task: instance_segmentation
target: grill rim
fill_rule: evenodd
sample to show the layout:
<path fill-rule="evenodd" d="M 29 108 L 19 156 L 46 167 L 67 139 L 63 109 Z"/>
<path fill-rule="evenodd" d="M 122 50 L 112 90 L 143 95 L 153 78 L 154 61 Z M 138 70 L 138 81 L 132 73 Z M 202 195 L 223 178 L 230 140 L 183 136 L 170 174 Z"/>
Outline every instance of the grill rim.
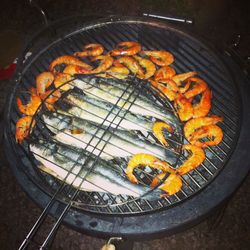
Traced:
<path fill-rule="evenodd" d="M 11 145 L 9 145 L 8 138 L 8 133 L 6 133 L 6 126 L 4 126 L 4 140 L 5 148 L 4 146 L 6 156 L 7 156 L 9 162 L 13 161 L 13 158 L 9 154 L 10 150 L 7 150 L 9 146 L 11 149 Z M 220 171 L 220 174 L 215 178 L 213 182 L 208 185 L 205 189 L 203 188 L 201 193 L 202 193 L 207 189 L 211 189 L 211 187 L 210 187 L 219 177 L 224 171 Z M 230 158 L 227 163 L 224 167 L 223 170 L 227 168 L 227 165 L 231 162 L 231 158 L 233 158 L 233 154 L 234 155 L 239 143 L 238 142 L 235 149 L 232 153 Z M 7 99 L 10 103 L 14 96 L 15 91 L 11 90 L 10 93 L 9 98 Z M 18 173 L 17 169 L 12 167 L 12 164 L 10 164 L 13 172 L 16 172 L 15 176 L 19 176 L 19 174 L 24 174 L 19 172 Z M 8 115 L 8 109 L 10 109 L 10 104 L 9 104 L 5 110 L 5 122 Z M 193 196 L 189 199 L 185 199 L 186 202 L 189 202 L 195 198 L 195 196 L 200 195 L 199 191 L 193 198 Z M 148 215 L 142 215 L 138 216 L 138 214 L 134 215 L 125 215 L 130 218 L 135 216 L 137 217 L 146 216 Z M 96 229 L 91 229 L 91 226 L 87 231 L 91 232 L 91 236 L 95 231 L 96 233 Z M 207 47 L 211 49 L 212 45 L 208 46 L 207 42 L 202 41 L 202 39 L 198 39 L 207 46 Z M 121 215 L 117 216 L 113 214 L 111 216 L 113 217 L 117 217 L 117 219 L 114 219 L 115 221 L 121 219 Z M 163 211 L 156 210 L 158 211 L 154 211 L 154 214 L 163 213 L 167 211 Z M 106 213 L 105 216 L 102 214 L 99 216 L 94 215 L 99 219 L 103 218 L 101 217 L 106 217 Z M 71 226 L 72 226 L 70 222 L 68 223 L 67 219 L 68 215 L 67 215 L 65 223 L 70 225 Z M 175 208 L 177 206 L 171 206 L 171 208 L 166 210 L 171 210 Z M 39 200 L 33 199 L 34 197 L 31 199 L 36 202 L 37 204 Z M 190 35 L 190 32 L 182 31 L 186 34 Z M 193 36 L 191 35 L 193 40 L 193 38 L 197 39 L 197 35 Z M 240 136 L 238 141 L 240 141 L 241 134 L 244 132 L 240 131 Z M 30 196 L 29 192 L 27 190 L 30 190 L 28 189 L 23 191 L 25 191 Z M 23 178 L 26 176 L 22 176 L 18 181 L 19 181 Z M 242 97 L 244 93 L 246 94 L 246 93 L 241 91 Z M 93 213 L 91 211 L 90 215 L 93 217 Z M 215 52 L 215 48 L 210 51 Z M 178 204 L 178 206 L 183 206 L 183 204 Z M 18 161 L 16 161 L 16 165 L 18 165 Z M 243 116 L 244 111 L 243 109 L 242 116 Z M 61 209 L 54 209 L 58 211 Z M 144 238 L 145 237 L 145 233 L 143 233 Z M 177 30 L 180 30 L 179 26 Z M 60 207 L 60 204 L 58 204 L 58 207 Z M 87 214 L 89 213 L 87 212 L 83 212 Z M 111 219 L 107 219 L 108 222 Z M 112 235 L 117 235 L 115 234 L 109 234 Z M 216 56 L 218 57 L 218 52 Z M 223 62 L 226 64 L 226 61 Z M 3 124 L 6 125 L 6 121 L 5 123 Z M 242 127 L 244 128 L 243 125 L 242 123 Z M 110 215 L 107 215 L 108 218 Z M 38 204 L 39 206 L 42 204 Z M 124 16 L 122 19 L 125 18 Z M 173 27 L 172 24 L 171 27 Z M 127 235 L 126 233 L 125 236 Z"/>

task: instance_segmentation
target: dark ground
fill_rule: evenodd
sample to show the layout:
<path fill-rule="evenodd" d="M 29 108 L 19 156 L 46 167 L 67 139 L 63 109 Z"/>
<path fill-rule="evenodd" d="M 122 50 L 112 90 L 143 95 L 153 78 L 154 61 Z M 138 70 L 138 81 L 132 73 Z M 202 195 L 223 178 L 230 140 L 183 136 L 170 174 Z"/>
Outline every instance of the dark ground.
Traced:
<path fill-rule="evenodd" d="M 138 1 L 134 0 L 130 1 L 71 1 L 48 0 L 44 1 L 36 1 L 47 10 L 50 19 L 55 19 L 63 15 L 68 15 L 74 13 L 92 14 L 104 10 L 109 13 L 137 15 L 144 10 L 150 12 L 154 11 L 181 16 L 193 17 L 197 21 L 191 29 L 217 45 L 223 45 L 230 41 L 235 34 L 240 33 L 242 37 L 242 42 L 238 51 L 242 57 L 250 55 L 249 45 L 250 41 L 250 9 L 244 1 L 195 1 L 182 0 L 176 1 L 156 1 L 150 0 Z M 243 184 L 229 202 L 220 219 L 216 216 L 212 217 L 191 229 L 179 234 L 157 240 L 141 242 L 135 242 L 134 250 L 179 249 L 250 249 L 250 177 L 248 176 Z M 23 192 L 12 175 L 1 147 L 0 155 L 0 249 L 8 250 L 17 249 L 27 233 L 41 212 L 29 199 Z M 0 20 L 0 69 L 12 62 L 17 55 L 24 42 L 41 24 L 41 19 L 37 11 L 29 6 L 26 1 L 10 0 L 1 1 Z M 53 244 L 52 249 L 99 249 L 106 241 L 77 233 L 62 225 Z M 11 84 L 6 81 L 0 81 L 0 103 L 2 108 L 4 104 L 4 99 L 6 92 L 6 84 Z M 49 220 L 46 225 L 50 224 Z"/>

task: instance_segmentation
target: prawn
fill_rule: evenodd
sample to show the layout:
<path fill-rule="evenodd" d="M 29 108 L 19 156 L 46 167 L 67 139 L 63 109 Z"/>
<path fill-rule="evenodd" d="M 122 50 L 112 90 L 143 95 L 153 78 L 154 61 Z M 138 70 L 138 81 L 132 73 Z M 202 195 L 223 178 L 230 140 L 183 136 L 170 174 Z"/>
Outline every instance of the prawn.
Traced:
<path fill-rule="evenodd" d="M 133 172 L 136 167 L 143 166 L 148 166 L 152 168 L 160 170 L 164 172 L 174 173 L 175 170 L 172 168 L 171 167 L 167 162 L 159 160 L 158 158 L 154 156 L 149 154 L 140 153 L 132 156 L 132 157 L 129 161 L 127 167 L 125 171 L 128 178 L 132 183 L 138 184 L 138 181 Z"/>
<path fill-rule="evenodd" d="M 115 49 L 114 49 L 110 51 L 110 55 L 113 56 L 117 56 L 124 55 L 128 56 L 135 55 L 139 52 L 141 51 L 141 46 L 138 42 L 128 41 L 124 41 L 126 42 L 122 42 L 118 43 L 117 47 L 119 48 Z"/>
<path fill-rule="evenodd" d="M 150 60 L 156 64 L 160 66 L 167 66 L 173 63 L 174 61 L 174 57 L 170 52 L 164 51 L 143 51 L 144 54 L 150 57 Z"/>
<path fill-rule="evenodd" d="M 174 194 L 178 192 L 182 187 L 182 181 L 180 175 L 172 173 L 166 179 L 159 187 L 159 189 L 164 190 L 162 191 L 166 192 L 166 195 L 161 195 L 164 196 L 169 196 Z M 166 173 L 160 173 L 155 177 L 151 183 L 150 187 L 153 188 L 157 185 L 158 185 L 160 180 L 164 179 L 164 178 L 166 175 Z"/>
<path fill-rule="evenodd" d="M 104 50 L 104 47 L 100 44 L 93 43 L 91 44 L 86 45 L 83 47 L 85 50 L 80 52 L 76 52 L 75 51 L 74 56 L 81 57 L 98 56 L 102 54 Z"/>
<path fill-rule="evenodd" d="M 164 79 L 171 79 L 176 73 L 175 69 L 169 66 L 163 66 L 157 70 L 154 75 L 154 80 L 157 81 Z"/>
<path fill-rule="evenodd" d="M 223 121 L 223 117 L 217 116 L 218 115 L 213 115 L 209 117 L 204 117 L 194 118 L 186 122 L 186 123 L 184 126 L 184 134 L 187 139 L 188 140 L 192 139 L 192 136 L 195 131 L 200 128 L 204 126 L 216 124 L 217 123 Z"/>
<path fill-rule="evenodd" d="M 178 114 L 181 121 L 187 121 L 193 117 L 193 108 L 191 102 L 184 97 L 182 96 L 180 96 L 174 100 L 174 105 L 176 109 Z"/>
<path fill-rule="evenodd" d="M 164 85 L 163 82 L 158 82 L 151 80 L 151 85 L 160 91 L 171 101 L 175 100 L 179 95 L 175 89 L 176 84 L 169 79 L 164 79 Z M 162 79 L 161 81 L 163 81 Z"/>
<path fill-rule="evenodd" d="M 199 102 L 200 103 L 195 104 L 193 108 L 193 118 L 204 117 L 208 114 L 211 108 L 211 101 L 212 93 L 210 89 L 208 87 L 202 94 L 201 98 Z"/>
<path fill-rule="evenodd" d="M 46 89 L 53 83 L 54 79 L 54 75 L 50 72 L 43 72 L 39 74 L 36 78 L 36 84 L 37 94 L 39 95 L 45 93 Z"/>
<path fill-rule="evenodd" d="M 164 136 L 163 131 L 165 129 L 166 129 L 171 133 L 173 133 L 173 128 L 168 124 L 164 122 L 155 122 L 152 127 L 153 133 L 162 145 L 168 146 L 169 145 Z"/>
<path fill-rule="evenodd" d="M 177 173 L 181 175 L 184 175 L 198 167 L 205 159 L 205 153 L 203 149 L 197 146 L 189 144 L 186 144 L 182 146 L 182 150 L 187 150 L 191 151 L 191 156 L 189 156 L 187 160 L 177 169 Z"/>
<path fill-rule="evenodd" d="M 187 79 L 196 75 L 197 75 L 197 72 L 195 71 L 191 71 L 189 72 L 178 74 L 172 77 L 172 80 L 175 81 L 178 86 L 180 86 L 181 85 L 183 81 L 187 80 Z"/>
<path fill-rule="evenodd" d="M 191 77 L 193 78 L 190 78 L 187 80 L 191 82 L 191 89 L 188 89 L 184 94 L 184 96 L 188 99 L 193 97 L 201 93 L 206 90 L 208 86 L 207 87 L 207 83 L 203 80 L 199 78 L 195 77 Z"/>
<path fill-rule="evenodd" d="M 199 129 L 195 132 L 193 134 L 191 140 L 190 138 L 190 143 L 197 146 L 204 148 L 208 146 L 213 146 L 217 145 L 222 142 L 223 136 L 223 132 L 221 128 L 219 126 L 215 125 L 207 125 L 209 126 L 204 126 Z M 204 139 L 206 138 L 210 139 L 206 141 L 201 141 L 199 140 Z"/>
<path fill-rule="evenodd" d="M 32 130 L 35 125 L 35 120 L 32 121 L 32 116 L 24 116 L 19 119 L 16 124 L 16 129 L 15 138 L 17 143 L 21 144 L 24 138 L 26 138 Z"/>
<path fill-rule="evenodd" d="M 91 66 L 77 58 L 73 56 L 68 55 L 65 55 L 61 56 L 52 61 L 49 66 L 49 71 L 56 73 L 55 67 L 58 65 L 63 64 L 70 65 L 68 64 L 80 66 L 86 69 L 87 70 L 92 70 L 92 66 Z"/>
<path fill-rule="evenodd" d="M 90 60 L 93 61 L 101 60 L 101 62 L 99 66 L 93 70 L 88 73 L 90 74 L 94 74 L 103 72 L 110 68 L 112 65 L 114 60 L 111 56 L 107 55 L 99 55 L 101 56 L 94 57 Z"/>
<path fill-rule="evenodd" d="M 20 98 L 18 96 L 16 99 L 17 105 L 20 112 L 28 116 L 33 116 L 39 107 L 41 103 L 41 98 L 35 94 L 34 95 L 34 91 L 32 91 L 33 93 L 31 95 L 30 100 L 27 104 L 23 104 Z"/>
<path fill-rule="evenodd" d="M 55 88 L 59 88 L 59 86 L 61 90 L 66 91 L 72 88 L 73 88 L 69 82 L 71 82 L 73 79 L 74 78 L 70 75 L 65 73 L 57 73 L 55 77 L 54 84 Z M 66 84 L 67 82 L 68 82 L 68 84 Z"/>
<path fill-rule="evenodd" d="M 74 65 L 70 64 L 71 65 L 68 65 L 64 68 L 63 73 L 68 74 L 72 76 L 76 74 L 85 74 L 90 72 L 90 70 L 78 65 Z"/>
<path fill-rule="evenodd" d="M 54 106 L 53 108 L 53 104 L 61 97 L 61 94 L 59 88 L 58 90 L 50 90 L 46 91 L 42 96 L 41 94 L 41 99 L 45 101 L 44 102 L 49 111 L 55 111 Z"/>
<path fill-rule="evenodd" d="M 113 66 L 109 69 L 103 74 L 99 74 L 99 76 L 110 78 L 124 79 L 128 76 L 129 72 L 128 68 L 127 68 L 123 65 L 122 64 L 118 66 Z"/>
<path fill-rule="evenodd" d="M 138 74 L 138 77 L 142 79 L 147 79 L 154 75 L 155 71 L 156 71 L 156 67 L 155 67 L 154 63 L 153 63 L 149 60 L 148 59 L 137 56 L 133 56 L 145 70 L 145 73 L 141 74 L 143 75 Z"/>
<path fill-rule="evenodd" d="M 135 75 L 143 75 L 143 70 L 139 63 L 133 58 L 128 56 L 123 56 L 125 57 L 122 57 L 116 60 L 114 63 L 115 66 L 119 66 L 120 64 L 124 65 Z"/>

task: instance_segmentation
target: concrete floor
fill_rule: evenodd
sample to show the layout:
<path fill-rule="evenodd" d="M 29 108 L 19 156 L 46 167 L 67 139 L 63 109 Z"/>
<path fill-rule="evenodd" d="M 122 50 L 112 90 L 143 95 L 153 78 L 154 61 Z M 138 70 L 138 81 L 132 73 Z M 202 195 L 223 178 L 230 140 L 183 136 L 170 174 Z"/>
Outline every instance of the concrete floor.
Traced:
<path fill-rule="evenodd" d="M 179 234 L 152 241 L 135 242 L 134 250 L 185 249 L 249 249 L 250 243 L 250 176 L 248 176 L 241 187 L 232 198 L 223 212 L 221 217 L 216 216 L 212 217 L 193 228 Z M 237 4 L 232 1 L 211 1 L 211 5 L 206 5 L 209 1 L 197 1 L 192 1 L 171 1 L 166 1 L 161 10 L 166 11 L 167 8 L 172 14 L 195 16 L 196 20 L 196 25 L 190 28 L 193 32 L 197 32 L 210 41 L 220 46 L 230 40 L 236 33 L 241 33 L 243 40 L 238 52 L 243 57 L 250 55 L 249 45 L 250 41 L 249 22 L 249 8 L 240 0 Z M 0 152 L 0 181 L 1 185 L 0 194 L 0 248 L 7 250 L 17 249 L 27 233 L 41 212 L 29 199 L 23 192 L 10 171 L 8 163 L 1 147 Z M 41 19 L 35 11 L 22 1 L 4 1 L 0 13 L 0 68 L 6 66 L 16 58 L 23 44 L 40 25 Z M 141 1 L 139 5 L 137 1 L 117 1 L 115 5 L 112 1 L 87 1 L 78 1 L 74 7 L 66 1 L 62 1 L 59 8 L 55 12 L 57 1 L 47 1 L 41 2 L 42 6 L 47 8 L 48 12 L 52 18 L 60 16 L 62 12 L 71 13 L 80 8 L 95 11 L 100 8 L 120 13 L 125 9 L 130 13 L 135 14 L 142 8 L 152 11 L 159 10 L 160 6 L 151 1 Z M 64 226 L 61 226 L 51 249 L 100 249 L 105 242 L 104 240 L 80 234 Z M 3 108 L 7 89 L 12 87 L 8 81 L 0 81 L 0 108 Z M 45 230 L 41 236 L 46 236 L 46 230 L 53 220 L 48 219 L 45 224 Z"/>

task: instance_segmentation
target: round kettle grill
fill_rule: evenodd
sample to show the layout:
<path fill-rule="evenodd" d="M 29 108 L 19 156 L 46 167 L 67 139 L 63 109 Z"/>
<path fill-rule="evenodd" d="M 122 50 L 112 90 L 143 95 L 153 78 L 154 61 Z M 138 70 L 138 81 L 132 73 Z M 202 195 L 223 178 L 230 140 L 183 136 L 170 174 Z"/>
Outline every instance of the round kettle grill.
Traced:
<path fill-rule="evenodd" d="M 79 17 L 49 26 L 37 34 L 24 51 L 24 56 L 19 62 L 15 75 L 13 79 L 16 83 L 15 89 L 11 91 L 5 111 L 4 134 L 5 151 L 13 172 L 25 192 L 40 206 L 45 209 L 21 247 L 25 248 L 42 223 L 45 217 L 49 214 L 56 218 L 56 222 L 44 243 L 44 247 L 49 243 L 61 222 L 63 222 L 79 231 L 101 237 L 120 236 L 129 239 L 140 239 L 175 233 L 197 223 L 225 201 L 232 194 L 242 181 L 248 171 L 248 160 L 247 147 L 250 142 L 246 132 L 250 122 L 246 109 L 250 103 L 249 96 L 249 84 L 246 77 L 228 53 L 219 52 L 199 39 L 172 25 L 148 18 L 114 17 L 97 20 L 93 22 L 85 22 Z M 125 195 L 115 195 L 103 192 L 87 192 L 40 172 L 30 152 L 29 141 L 25 141 L 21 146 L 15 142 L 15 123 L 20 117 L 15 101 L 18 95 L 25 101 L 27 91 L 34 85 L 36 75 L 47 70 L 50 62 L 58 56 L 81 50 L 81 46 L 88 43 L 101 43 L 106 51 L 110 51 L 119 42 L 128 40 L 140 42 L 144 50 L 168 50 L 174 55 L 175 59 L 173 66 L 178 73 L 190 71 L 197 71 L 200 77 L 208 83 L 213 93 L 212 109 L 211 113 L 225 117 L 221 127 L 224 133 L 223 143 L 215 147 L 206 149 L 206 159 L 201 166 L 182 178 L 183 188 L 177 194 L 152 200 L 148 200 L 143 197 L 136 198 Z M 160 94 L 150 88 L 146 81 L 131 77 L 123 83 L 128 89 L 128 93 L 135 92 L 140 96 L 151 99 L 157 105 L 162 108 L 166 107 L 175 115 L 175 111 L 170 102 L 163 99 Z M 180 146 L 185 143 L 185 139 L 181 133 L 183 124 L 179 126 L 180 137 L 173 141 Z M 185 155 L 179 153 L 176 157 L 176 167 L 180 160 L 185 160 Z M 40 128 L 37 133 L 42 134 L 46 133 Z M 139 179 L 142 172 L 138 172 Z"/>

